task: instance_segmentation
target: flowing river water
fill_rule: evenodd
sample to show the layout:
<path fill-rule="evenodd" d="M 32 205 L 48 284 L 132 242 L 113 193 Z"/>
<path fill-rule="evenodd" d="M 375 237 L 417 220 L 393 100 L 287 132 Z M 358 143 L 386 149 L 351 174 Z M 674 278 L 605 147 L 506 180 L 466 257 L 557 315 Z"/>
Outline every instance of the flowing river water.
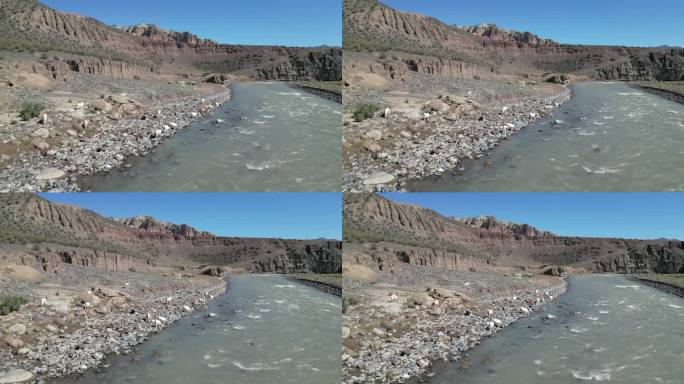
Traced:
<path fill-rule="evenodd" d="M 229 291 L 215 300 L 209 307 L 209 311 L 216 313 L 217 317 L 205 317 L 206 313 L 196 313 L 179 321 L 141 345 L 134 354 L 140 357 L 135 363 L 130 355 L 113 358 L 110 367 L 98 373 L 91 370 L 81 378 L 71 378 L 65 382 L 85 384 L 107 383 L 184 384 L 241 384 L 301 383 L 306 384 L 337 384 L 341 382 L 340 298 L 276 275 L 243 275 L 229 278 Z"/>
<path fill-rule="evenodd" d="M 572 85 L 573 97 L 550 117 L 524 129 L 492 151 L 487 158 L 491 163 L 485 164 L 484 159 L 463 162 L 464 170 L 427 178 L 409 185 L 407 189 L 414 191 L 684 191 L 684 105 L 680 104 L 621 83 L 597 82 L 585 82 Z M 556 125 L 556 119 L 563 122 Z"/>
<path fill-rule="evenodd" d="M 195 122 L 164 142 L 147 156 L 134 158 L 129 161 L 132 167 L 122 170 L 113 170 L 105 175 L 97 175 L 83 179 L 83 187 L 96 191 L 333 191 L 341 189 L 341 104 L 290 87 L 285 83 L 247 82 L 231 84 L 232 98 L 217 110 L 214 117 Z M 216 123 L 219 118 L 224 123 Z"/>
<path fill-rule="evenodd" d="M 615 275 L 580 275 L 569 277 L 568 292 L 548 307 L 546 313 L 556 315 L 555 319 L 543 320 L 544 313 L 538 313 L 516 323 L 472 350 L 463 360 L 452 363 L 439 362 L 434 367 L 435 376 L 423 380 L 429 383 L 491 384 L 570 383 L 605 381 L 628 384 L 659 383 L 673 384 L 682 382 L 684 375 L 684 299 Z"/>

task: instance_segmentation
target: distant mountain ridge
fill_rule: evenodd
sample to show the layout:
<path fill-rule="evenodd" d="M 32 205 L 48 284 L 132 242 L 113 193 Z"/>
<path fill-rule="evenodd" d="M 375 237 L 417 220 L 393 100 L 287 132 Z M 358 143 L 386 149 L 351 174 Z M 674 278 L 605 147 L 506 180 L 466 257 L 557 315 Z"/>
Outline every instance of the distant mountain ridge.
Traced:
<path fill-rule="evenodd" d="M 210 73 L 223 73 L 263 80 L 282 80 L 286 81 L 305 80 L 341 80 L 341 48 L 303 48 L 295 47 L 221 44 L 197 36 L 191 33 L 166 30 L 152 24 L 143 23 L 131 26 L 115 27 L 107 25 L 93 18 L 59 11 L 46 6 L 35 0 L 3 0 L 0 10 L 0 50 L 26 50 L 34 52 L 53 52 L 38 61 L 54 74 L 66 73 L 72 71 L 126 78 L 165 76 L 171 75 L 186 78 L 190 76 L 204 76 Z"/>
<path fill-rule="evenodd" d="M 684 49 L 670 48 L 650 48 L 561 44 L 538 36 L 531 32 L 521 32 L 502 29 L 492 24 L 483 23 L 475 26 L 460 27 L 447 24 L 433 17 L 396 10 L 376 0 L 343 0 L 343 38 L 345 50 L 368 55 L 367 62 L 350 55 L 350 60 L 344 63 L 346 70 L 366 70 L 372 73 L 380 73 L 381 68 L 386 70 L 387 77 L 402 78 L 401 74 L 408 71 L 458 78 L 497 78 L 505 76 L 528 78 L 532 75 L 541 76 L 557 73 L 563 73 L 603 80 L 684 80 Z M 393 52 L 375 57 L 372 53 Z"/>
<path fill-rule="evenodd" d="M 198 265 L 207 264 L 239 267 L 254 272 L 290 273 L 297 272 L 337 273 L 341 272 L 341 242 L 337 240 L 303 240 L 268 238 L 249 238 L 216 236 L 208 232 L 198 230 L 188 225 L 168 223 L 144 215 L 116 220 L 105 218 L 92 211 L 69 205 L 52 203 L 35 194 L 0 194 L 0 247 L 11 249 L 23 246 L 5 254 L 9 257 L 48 270 L 58 268 L 64 263 L 118 270 L 155 266 Z"/>
<path fill-rule="evenodd" d="M 373 261 L 365 260 L 366 264 L 381 260 L 384 265 L 395 263 L 406 263 L 452 269 L 462 268 L 462 265 L 502 265 L 506 266 L 553 265 L 574 266 L 597 272 L 633 273 L 637 272 L 684 273 L 684 241 L 667 239 L 641 240 L 613 238 L 593 238 L 573 236 L 561 236 L 523 224 L 508 223 L 489 216 L 459 219 L 446 217 L 437 212 L 418 206 L 394 202 L 378 195 L 344 194 L 343 216 L 345 244 L 357 242 L 392 244 L 386 247 L 392 255 L 383 254 L 378 250 Z"/>

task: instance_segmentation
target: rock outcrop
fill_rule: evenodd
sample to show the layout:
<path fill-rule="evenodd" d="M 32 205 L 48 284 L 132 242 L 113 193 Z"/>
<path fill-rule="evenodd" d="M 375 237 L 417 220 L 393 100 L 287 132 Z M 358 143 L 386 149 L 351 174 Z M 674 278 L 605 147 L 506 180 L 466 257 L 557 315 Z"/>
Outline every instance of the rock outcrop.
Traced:
<path fill-rule="evenodd" d="M 123 27 L 109 26 L 95 19 L 52 9 L 35 0 L 6 0 L 0 8 L 0 19 L 9 21 L 0 25 L 0 33 L 12 36 L 13 45 L 33 51 L 52 52 L 37 61 L 46 63 L 55 78 L 65 70 L 91 74 L 124 78 L 156 78 L 162 75 L 204 77 L 208 73 L 229 73 L 253 79 L 282 80 L 341 80 L 341 49 L 316 47 L 306 48 L 220 44 L 211 40 L 201 38 L 189 32 L 180 32 L 164 29 L 152 24 L 141 24 Z M 166 63 L 173 63 L 173 69 Z"/>
<path fill-rule="evenodd" d="M 361 71 L 370 64 L 358 60 L 362 57 L 382 66 L 406 66 L 409 71 L 453 77 L 472 78 L 476 77 L 496 79 L 505 76 L 525 77 L 531 75 L 542 77 L 551 73 L 563 73 L 606 80 L 680 80 L 684 69 L 681 49 L 668 47 L 640 48 L 562 44 L 530 33 L 504 29 L 492 24 L 483 23 L 478 25 L 461 27 L 446 24 L 435 18 L 410 12 L 401 12 L 374 0 L 343 0 L 343 35 L 346 54 L 354 52 L 345 62 L 345 66 L 357 65 L 356 71 Z M 402 77 L 390 76 L 395 79 Z"/>
<path fill-rule="evenodd" d="M 684 49 L 671 49 L 670 52 L 651 52 L 644 56 L 637 56 L 633 57 L 628 61 L 602 68 L 597 71 L 596 77 L 603 80 L 619 80 L 624 81 L 647 80 L 674 81 L 679 81 L 684 80 Z"/>
<path fill-rule="evenodd" d="M 611 238 L 592 238 L 561 236 L 523 224 L 510 223 L 486 216 L 462 219 L 447 218 L 431 210 L 412 205 L 397 203 L 376 195 L 360 194 L 345 194 L 343 210 L 344 231 L 345 241 L 379 244 L 371 255 L 355 256 L 350 262 L 365 264 L 377 269 L 388 270 L 400 263 L 406 263 L 439 268 L 461 270 L 500 265 L 524 268 L 530 266 L 553 265 L 549 273 L 563 275 L 565 266 L 573 266 L 596 272 L 632 273 L 637 272 L 679 273 L 684 272 L 684 242 L 673 240 L 642 240 Z"/>
<path fill-rule="evenodd" d="M 267 238 L 249 238 L 217 236 L 183 224 L 168 223 L 146 216 L 121 219 L 107 219 L 94 212 L 72 206 L 52 203 L 35 195 L 23 194 L 2 194 L 0 198 L 0 243 L 21 244 L 26 246 L 9 253 L 13 260 L 22 264 L 31 265 L 46 271 L 58 269 L 65 264 L 93 267 L 111 270 L 129 270 L 143 267 L 177 265 L 178 261 L 190 265 L 234 266 L 255 272 L 289 273 L 294 272 L 341 273 L 341 242 L 336 240 L 298 240 Z"/>

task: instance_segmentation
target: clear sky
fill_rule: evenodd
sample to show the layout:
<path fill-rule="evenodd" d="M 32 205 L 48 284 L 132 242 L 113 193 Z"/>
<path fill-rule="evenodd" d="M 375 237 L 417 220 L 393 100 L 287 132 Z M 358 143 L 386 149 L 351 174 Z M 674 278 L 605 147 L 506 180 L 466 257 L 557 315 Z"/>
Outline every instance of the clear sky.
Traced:
<path fill-rule="evenodd" d="M 142 214 L 178 224 L 185 224 L 220 235 L 246 237 L 271 237 L 301 239 L 312 239 L 316 238 L 341 239 L 341 193 L 58 193 L 41 193 L 42 197 L 52 201 L 65 203 L 92 210 L 106 217 L 128 217 Z"/>
<path fill-rule="evenodd" d="M 481 215 L 491 215 L 503 220 L 519 223 L 526 223 L 544 230 L 548 230 L 560 235 L 648 239 L 665 238 L 684 240 L 684 193 L 408 193 L 390 193 L 382 195 L 392 200 L 413 203 L 436 211 L 445 216 L 466 217 Z"/>
<path fill-rule="evenodd" d="M 575 0 L 565 1 L 531 0 L 516 1 L 506 0 L 473 1 L 469 0 L 433 0 L 427 1 L 405 0 L 381 0 L 384 4 L 400 10 L 416 12 L 435 17 L 448 24 L 465 25 L 477 24 L 481 22 L 492 23 L 506 28 L 532 32 L 543 37 L 550 38 L 562 43 L 575 44 L 619 45 L 634 46 L 658 46 L 663 45 L 684 46 L 684 0 L 662 0 L 653 2 L 638 0 Z"/>
<path fill-rule="evenodd" d="M 196 0 L 190 1 L 168 0 L 39 0 L 44 4 L 61 11 L 73 12 L 86 16 L 93 17 L 109 25 L 131 25 L 141 23 L 152 23 L 168 29 L 191 32 L 203 38 L 209 38 L 221 43 L 269 45 L 308 46 L 330 45 L 341 46 L 341 0 Z"/>

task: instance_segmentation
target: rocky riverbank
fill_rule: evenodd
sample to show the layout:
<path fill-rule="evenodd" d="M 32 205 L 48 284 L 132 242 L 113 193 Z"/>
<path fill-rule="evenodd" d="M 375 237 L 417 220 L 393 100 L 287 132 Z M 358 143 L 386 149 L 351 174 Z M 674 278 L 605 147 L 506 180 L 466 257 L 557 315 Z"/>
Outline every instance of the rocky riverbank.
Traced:
<path fill-rule="evenodd" d="M 301 284 L 309 286 L 331 294 L 342 297 L 342 287 L 338 286 L 324 282 L 305 278 L 306 277 L 292 276 L 286 276 L 291 280 Z"/>
<path fill-rule="evenodd" d="M 358 122 L 347 115 L 345 120 L 343 148 L 345 157 L 344 168 L 344 190 L 353 192 L 392 191 L 405 189 L 407 181 L 445 173 L 460 167 L 462 160 L 483 157 L 503 140 L 540 119 L 548 116 L 563 103 L 570 99 L 571 93 L 568 88 L 553 84 L 537 84 L 533 82 L 521 84 L 501 84 L 472 81 L 459 87 L 459 93 L 453 94 L 447 93 L 428 98 L 406 91 L 389 91 L 378 111 L 371 118 Z M 502 87 L 501 96 L 492 96 L 487 92 L 493 92 L 492 87 Z M 405 98 L 403 105 L 393 99 Z M 388 108 L 390 116 L 383 116 Z M 475 89 L 466 93 L 462 89 Z M 357 107 L 350 105 L 351 111 Z M 437 81 L 431 78 L 424 81 Z"/>
<path fill-rule="evenodd" d="M 679 103 L 684 104 L 684 82 L 634 82 L 630 85 L 639 89 Z"/>
<path fill-rule="evenodd" d="M 340 82 L 316 82 L 311 81 L 307 82 L 293 82 L 288 84 L 292 87 L 339 103 L 342 103 L 342 97 L 341 86 Z"/>
<path fill-rule="evenodd" d="M 444 288 L 435 285 L 423 290 L 410 292 L 398 289 L 380 297 L 373 295 L 371 300 L 359 296 L 351 302 L 356 303 L 348 309 L 344 316 L 342 336 L 344 344 L 342 358 L 345 383 L 400 383 L 422 375 L 430 375 L 432 361 L 440 359 L 457 361 L 463 352 L 477 345 L 483 338 L 492 336 L 513 322 L 543 308 L 548 303 L 564 293 L 566 289 L 565 281 L 558 279 L 523 284 L 506 282 L 502 284 L 492 280 L 490 288 L 467 288 L 480 284 L 476 279 L 464 282 L 465 289 Z M 470 279 L 477 277 L 467 273 L 456 273 Z M 510 278 L 499 275 L 504 282 Z M 453 276 L 454 272 L 442 272 Z M 359 292 L 353 288 L 349 292 Z"/>
<path fill-rule="evenodd" d="M 9 280 L 2 280 L 3 292 L 17 292 L 28 300 L 19 311 L 0 317 L 0 328 L 3 334 L 3 344 L 0 348 L 0 382 L 8 383 L 29 381 L 43 383 L 45 379 L 78 374 L 94 367 L 107 367 L 107 354 L 129 354 L 135 345 L 142 343 L 153 333 L 159 332 L 184 316 L 197 311 L 206 311 L 206 305 L 216 296 L 225 292 L 226 282 L 213 278 L 176 275 L 164 276 L 136 273 L 106 271 L 89 268 L 70 267 L 62 275 L 62 281 L 77 279 L 72 286 L 64 286 L 53 281 L 34 284 Z M 100 280 L 102 285 L 95 285 L 87 289 L 77 285 Z M 23 381 L 13 381 L 12 377 L 26 379 Z"/>
<path fill-rule="evenodd" d="M 684 297 L 684 289 L 680 286 L 661 281 L 654 280 L 633 275 L 627 275 L 627 278 L 633 281 L 639 282 L 639 283 L 656 288 L 660 290 L 677 296 Z"/>
<path fill-rule="evenodd" d="M 144 156 L 166 139 L 196 120 L 210 117 L 219 106 L 231 97 L 228 87 L 205 85 L 167 90 L 168 85 L 158 85 L 153 82 L 147 82 L 150 87 L 167 93 L 161 96 L 148 97 L 143 83 L 126 88 L 131 92 L 103 95 L 98 98 L 90 98 L 57 102 L 50 98 L 50 106 L 37 117 L 25 122 L 14 120 L 0 127 L 5 132 L 1 149 L 6 149 L 11 155 L 3 154 L 0 170 L 0 192 L 53 191 L 79 191 L 78 177 L 111 170 L 116 167 L 127 167 L 127 159 L 134 156 Z M 80 76 L 82 88 L 96 80 L 92 77 Z M 121 80 L 107 79 L 112 82 L 125 82 Z"/>

